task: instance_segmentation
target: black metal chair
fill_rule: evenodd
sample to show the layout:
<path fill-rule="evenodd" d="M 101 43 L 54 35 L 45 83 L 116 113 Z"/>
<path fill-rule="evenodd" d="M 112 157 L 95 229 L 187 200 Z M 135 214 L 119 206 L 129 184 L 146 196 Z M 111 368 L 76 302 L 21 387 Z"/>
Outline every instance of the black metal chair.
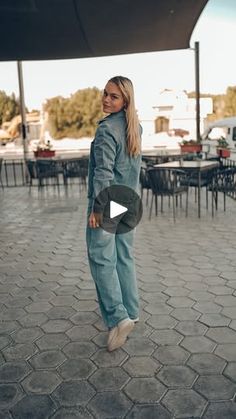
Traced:
<path fill-rule="evenodd" d="M 80 187 L 86 189 L 87 187 L 88 166 L 89 161 L 88 158 L 77 158 L 79 159 L 70 160 L 66 161 L 64 164 L 63 174 L 64 184 L 66 187 L 68 184 L 68 179 L 71 179 L 78 178 Z"/>
<path fill-rule="evenodd" d="M 50 185 L 57 186 L 59 192 L 59 175 L 61 171 L 56 161 L 44 159 L 39 159 L 35 161 L 33 160 L 27 160 L 26 164 L 27 164 L 28 173 L 30 178 L 29 186 L 31 187 L 33 185 L 33 181 L 36 180 L 39 188 Z"/>
<path fill-rule="evenodd" d="M 214 209 L 218 210 L 218 194 L 223 192 L 223 208 L 226 212 L 226 198 L 227 196 L 231 198 L 236 199 L 236 167 L 221 167 L 215 171 L 213 176 L 211 186 L 210 184 L 209 189 L 212 193 L 212 215 L 214 215 Z"/>
<path fill-rule="evenodd" d="M 166 196 L 169 198 L 169 204 L 172 196 L 173 216 L 174 222 L 176 218 L 176 206 L 178 202 L 177 198 L 180 197 L 180 205 L 182 205 L 182 195 L 186 193 L 186 204 L 185 211 L 186 217 L 188 214 L 188 183 L 183 184 L 183 180 L 186 180 L 186 173 L 183 171 L 178 169 L 158 168 L 154 167 L 148 169 L 147 172 L 150 182 L 152 193 L 151 208 L 150 206 L 149 220 L 151 217 L 154 197 L 155 199 L 155 210 L 157 216 L 158 210 L 158 196 L 162 197 L 161 198 L 161 212 L 163 212 L 163 197 Z"/>
<path fill-rule="evenodd" d="M 140 180 L 141 194 L 141 198 L 143 201 L 143 194 L 145 189 L 146 191 L 146 205 L 148 205 L 149 193 L 149 192 L 151 189 L 151 187 L 149 177 L 147 173 L 147 168 L 145 167 L 141 167 L 140 174 Z"/>
<path fill-rule="evenodd" d="M 4 188 L 1 175 L 3 164 L 3 158 L 0 158 L 0 183 L 3 190 Z"/>

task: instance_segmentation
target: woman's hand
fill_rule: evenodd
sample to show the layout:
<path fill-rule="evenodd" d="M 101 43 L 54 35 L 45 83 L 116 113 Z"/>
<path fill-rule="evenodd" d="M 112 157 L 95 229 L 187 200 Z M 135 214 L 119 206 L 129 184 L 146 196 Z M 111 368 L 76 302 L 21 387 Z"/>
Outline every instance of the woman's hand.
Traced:
<path fill-rule="evenodd" d="M 92 212 L 89 217 L 88 220 L 88 224 L 90 228 L 96 228 L 101 226 L 102 220 L 102 215 L 103 214 L 99 213 Z"/>

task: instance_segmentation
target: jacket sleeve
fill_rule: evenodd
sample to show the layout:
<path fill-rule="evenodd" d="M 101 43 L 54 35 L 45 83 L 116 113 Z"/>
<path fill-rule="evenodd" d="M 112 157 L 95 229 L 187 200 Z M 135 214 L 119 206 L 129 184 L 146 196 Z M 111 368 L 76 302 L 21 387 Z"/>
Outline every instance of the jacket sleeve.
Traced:
<path fill-rule="evenodd" d="M 95 212 L 103 212 L 103 203 L 95 199 L 101 191 L 110 186 L 114 177 L 114 168 L 116 156 L 116 149 L 117 143 L 114 136 L 108 126 L 104 124 L 98 127 L 95 138 L 94 145 L 94 151 L 95 167 L 93 177 L 93 199 L 94 203 L 93 207 Z"/>

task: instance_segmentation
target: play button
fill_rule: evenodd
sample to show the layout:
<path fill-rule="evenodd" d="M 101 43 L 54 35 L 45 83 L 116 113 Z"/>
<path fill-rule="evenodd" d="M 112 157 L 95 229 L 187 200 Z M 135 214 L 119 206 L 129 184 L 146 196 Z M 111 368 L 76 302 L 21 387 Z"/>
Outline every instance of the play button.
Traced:
<path fill-rule="evenodd" d="M 128 211 L 128 208 L 125 207 L 121 205 L 114 201 L 110 201 L 110 217 L 111 219 Z"/>
<path fill-rule="evenodd" d="M 139 222 L 142 216 L 142 202 L 138 194 L 132 189 L 123 185 L 113 185 L 102 190 L 95 199 L 93 211 L 102 214 L 102 221 L 100 225 L 101 228 L 110 233 L 117 234 L 121 234 L 126 233 L 135 228 Z"/>

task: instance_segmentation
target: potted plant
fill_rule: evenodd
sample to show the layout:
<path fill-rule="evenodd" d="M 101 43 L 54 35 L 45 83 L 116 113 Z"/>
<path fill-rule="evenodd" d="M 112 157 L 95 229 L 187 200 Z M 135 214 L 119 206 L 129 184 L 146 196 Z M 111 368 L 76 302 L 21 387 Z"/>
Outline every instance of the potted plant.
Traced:
<path fill-rule="evenodd" d="M 195 140 L 183 140 L 181 144 L 180 143 L 181 153 L 198 153 L 202 151 L 202 144 Z"/>
<path fill-rule="evenodd" d="M 219 157 L 221 157 L 225 158 L 230 157 L 230 154 L 229 145 L 225 138 L 223 137 L 222 137 L 217 140 L 218 143 L 217 148 L 217 153 Z"/>
<path fill-rule="evenodd" d="M 55 150 L 52 150 L 52 145 L 49 140 L 45 143 L 46 142 L 42 142 L 37 145 L 37 149 L 34 152 L 35 157 L 38 158 L 38 157 L 43 158 L 49 158 L 55 156 Z"/>

